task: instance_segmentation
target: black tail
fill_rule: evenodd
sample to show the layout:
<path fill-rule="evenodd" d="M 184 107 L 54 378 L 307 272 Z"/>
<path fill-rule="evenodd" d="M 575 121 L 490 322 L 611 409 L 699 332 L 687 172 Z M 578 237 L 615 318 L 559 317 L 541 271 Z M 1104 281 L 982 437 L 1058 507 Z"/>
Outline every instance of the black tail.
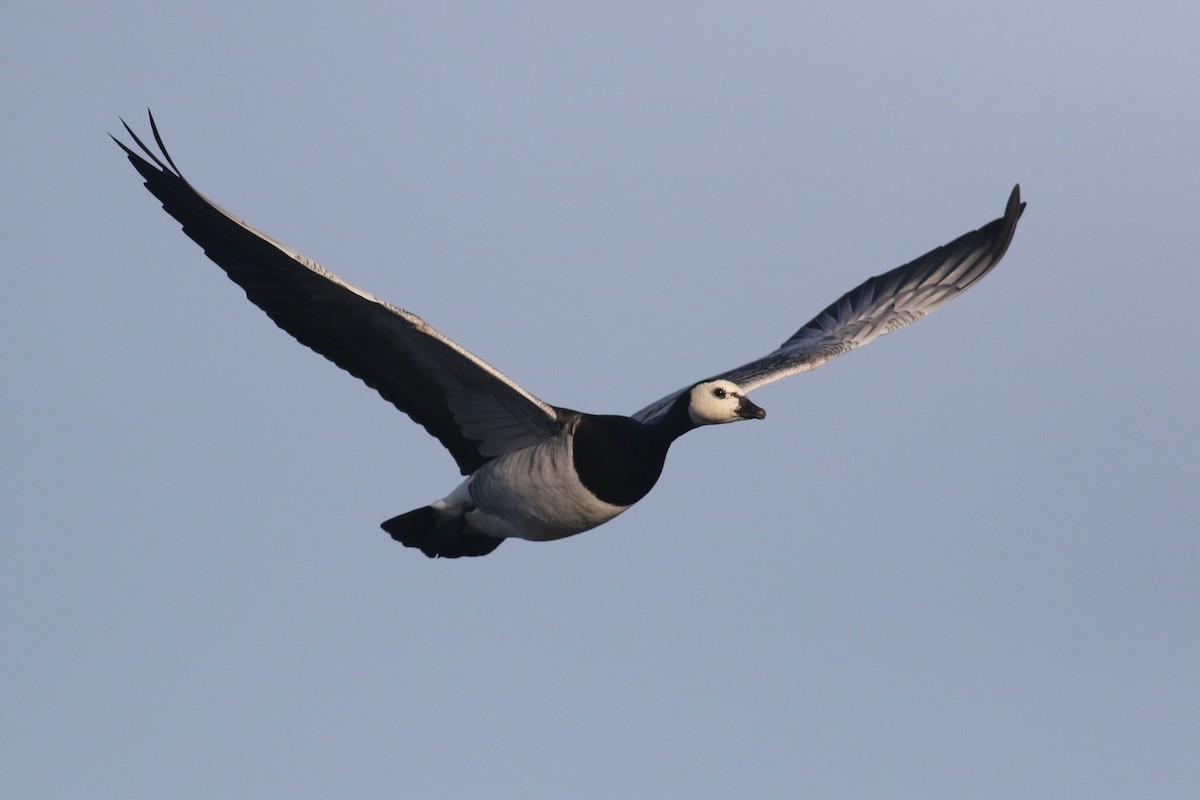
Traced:
<path fill-rule="evenodd" d="M 381 527 L 395 540 L 408 547 L 418 548 L 428 557 L 458 558 L 464 556 L 481 556 L 489 554 L 502 543 L 505 539 L 470 532 L 464 529 L 465 514 L 448 521 L 438 515 L 432 507 L 426 506 L 400 515 L 381 523 Z"/>

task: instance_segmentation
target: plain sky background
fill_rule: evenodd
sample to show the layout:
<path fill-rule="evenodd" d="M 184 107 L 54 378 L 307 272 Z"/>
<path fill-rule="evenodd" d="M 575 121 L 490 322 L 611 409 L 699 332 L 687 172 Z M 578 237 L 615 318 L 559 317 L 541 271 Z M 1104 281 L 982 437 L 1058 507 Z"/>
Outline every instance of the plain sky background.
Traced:
<path fill-rule="evenodd" d="M 1200 423 L 1195 315 L 1200 295 L 1200 7 L 1195 3 L 557 3 L 9 2 L 0 13 L 0 211 L 4 245 L 0 606 L 0 795 L 11 798 L 437 797 L 1190 798 L 1200 796 Z M 360 384 L 276 330 L 162 212 L 108 136 L 123 115 L 141 133 L 150 105 L 177 162 L 203 193 L 356 284 L 418 314 L 550 403 L 625 414 L 679 386 L 768 351 L 846 289 L 997 217 L 1017 181 L 1029 205 L 1004 263 L 974 289 L 918 324 L 817 370 L 757 391 L 767 421 L 699 431 L 676 443 L 659 487 L 633 511 L 588 534 L 550 544 L 507 543 L 488 558 L 433 562 L 390 541 L 377 523 L 447 493 L 459 477 L 438 443 Z"/>

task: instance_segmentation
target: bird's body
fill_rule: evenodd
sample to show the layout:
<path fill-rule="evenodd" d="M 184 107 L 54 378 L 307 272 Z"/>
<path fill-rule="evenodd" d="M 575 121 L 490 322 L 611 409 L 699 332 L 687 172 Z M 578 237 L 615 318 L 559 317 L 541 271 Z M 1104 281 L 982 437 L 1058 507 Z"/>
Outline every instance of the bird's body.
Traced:
<path fill-rule="evenodd" d="M 591 529 L 613 518 L 628 508 L 632 503 L 613 503 L 602 499 L 583 482 L 575 465 L 574 436 L 565 432 L 551 440 L 503 455 L 483 466 L 469 477 L 450 495 L 434 507 L 453 509 L 456 514 L 466 511 L 466 523 L 479 532 L 498 537 L 514 537 L 537 541 L 558 539 Z"/>
<path fill-rule="evenodd" d="M 248 226 L 196 192 L 176 168 L 150 118 L 161 160 L 125 125 L 149 161 L 117 141 L 166 210 L 205 251 L 281 328 L 362 380 L 440 439 L 467 478 L 445 497 L 384 522 L 382 527 L 395 539 L 434 558 L 489 554 L 507 537 L 541 541 L 564 538 L 607 522 L 643 498 L 658 482 L 671 442 L 695 427 L 766 416 L 745 394 L 763 384 L 806 370 L 914 321 L 982 278 L 1004 254 L 1024 206 L 1014 188 L 1003 217 L 913 261 L 867 281 L 838 300 L 768 355 L 676 391 L 630 416 L 586 414 L 546 404 L 411 313 L 393 307 L 339 279 L 299 253 Z"/>
<path fill-rule="evenodd" d="M 717 389 L 729 399 L 728 419 L 762 418 L 764 412 L 737 393 L 736 386 L 724 380 L 699 385 L 692 393 L 677 400 L 671 412 L 652 422 L 643 422 L 625 416 L 585 414 L 564 409 L 555 409 L 563 430 L 553 437 L 507 452 L 481 465 L 446 498 L 383 523 L 383 527 L 398 540 L 434 555 L 479 555 L 461 549 L 493 549 L 504 537 L 546 542 L 586 531 L 614 518 L 648 494 L 661 475 L 669 447 L 678 436 L 705 422 L 694 419 L 689 413 L 697 395 Z M 430 530 L 453 533 L 448 542 L 445 536 L 430 535 Z"/>

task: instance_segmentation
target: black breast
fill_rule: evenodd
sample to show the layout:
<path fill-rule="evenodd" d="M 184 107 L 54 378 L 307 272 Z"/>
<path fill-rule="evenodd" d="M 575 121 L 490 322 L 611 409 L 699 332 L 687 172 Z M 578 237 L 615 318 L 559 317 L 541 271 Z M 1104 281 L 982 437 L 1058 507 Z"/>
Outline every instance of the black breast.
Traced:
<path fill-rule="evenodd" d="M 637 502 L 649 492 L 660 476 L 671 440 L 655 427 L 646 425 L 628 417 L 582 415 L 574 432 L 573 461 L 576 472 L 584 486 L 599 499 L 612 505 L 627 506 Z"/>

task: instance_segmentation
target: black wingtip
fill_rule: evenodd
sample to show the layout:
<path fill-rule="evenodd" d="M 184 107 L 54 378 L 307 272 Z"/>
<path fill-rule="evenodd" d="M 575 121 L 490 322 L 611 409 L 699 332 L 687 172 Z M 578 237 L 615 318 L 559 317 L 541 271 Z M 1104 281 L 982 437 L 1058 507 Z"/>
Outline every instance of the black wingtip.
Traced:
<path fill-rule="evenodd" d="M 159 157 L 137 134 L 123 117 L 118 117 L 125 130 L 142 152 L 142 156 L 110 133 L 110 137 L 120 146 L 130 160 L 138 167 L 139 161 L 147 169 L 151 168 L 145 159 L 150 159 L 162 172 L 171 174 L 179 178 L 183 177 L 181 172 L 171 157 L 158 130 L 156 122 L 151 111 L 147 109 L 151 129 L 154 139 L 163 158 Z"/>
<path fill-rule="evenodd" d="M 1019 218 L 1027 204 L 1021 200 L 1019 183 L 1014 185 L 1006 206 L 1005 217 L 1008 218 L 1014 217 Z"/>
<path fill-rule="evenodd" d="M 124 128 L 146 158 L 149 158 L 162 172 L 170 172 L 170 170 L 142 140 L 125 120 L 119 117 Z M 137 166 L 139 161 L 149 167 L 143 158 L 117 139 L 117 142 L 126 153 L 130 160 Z"/>
<path fill-rule="evenodd" d="M 138 156 L 124 143 L 111 133 L 109 133 L 110 138 L 125 152 L 128 157 L 133 158 L 138 158 Z"/>
<path fill-rule="evenodd" d="M 173 160 L 168 151 L 158 130 L 156 122 L 150 109 L 146 108 L 153 136 L 161 152 L 174 171 L 179 177 L 183 177 L 182 173 Z"/>
<path fill-rule="evenodd" d="M 990 228 L 995 230 L 994 254 L 992 258 L 992 266 L 999 262 L 1007 250 L 1015 234 L 1017 225 L 1024 211 L 1026 203 L 1021 200 L 1019 183 L 1014 185 L 1006 204 L 1006 208 L 1003 216 L 989 224 L 985 229 Z"/>

